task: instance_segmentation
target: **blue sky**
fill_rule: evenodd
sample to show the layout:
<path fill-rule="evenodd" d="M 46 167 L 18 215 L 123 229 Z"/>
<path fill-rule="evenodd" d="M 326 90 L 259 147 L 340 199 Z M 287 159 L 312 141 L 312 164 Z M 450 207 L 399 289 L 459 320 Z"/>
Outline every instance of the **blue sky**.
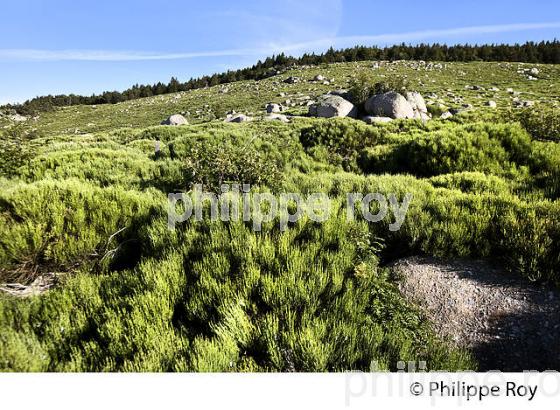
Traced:
<path fill-rule="evenodd" d="M 173 75 L 184 81 L 192 77 L 251 65 L 259 59 L 282 51 L 295 56 L 308 51 L 323 51 L 332 45 L 339 48 L 358 44 L 369 45 L 427 42 L 462 43 L 521 42 L 560 39 L 560 2 L 556 0 L 472 0 L 460 2 L 433 0 L 395 2 L 371 0 L 277 0 L 269 2 L 253 0 L 220 1 L 158 0 L 22 0 L 14 1 L 2 0 L 0 7 L 0 103 L 21 101 L 38 95 L 64 93 L 90 94 L 107 90 L 122 90 L 136 83 L 167 82 Z"/>

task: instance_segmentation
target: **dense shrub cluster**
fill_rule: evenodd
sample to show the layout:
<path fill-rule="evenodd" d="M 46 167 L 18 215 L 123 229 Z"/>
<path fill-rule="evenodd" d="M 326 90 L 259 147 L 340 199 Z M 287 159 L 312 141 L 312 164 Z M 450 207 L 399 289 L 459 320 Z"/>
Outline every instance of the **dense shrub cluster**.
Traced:
<path fill-rule="evenodd" d="M 353 103 L 358 106 L 359 110 L 363 112 L 363 108 L 366 101 L 367 100 L 374 95 L 386 93 L 392 91 L 405 95 L 407 91 L 410 91 L 410 86 L 406 78 L 401 76 L 396 75 L 386 79 L 381 82 L 374 82 L 365 72 L 361 72 L 356 78 L 352 80 L 349 90 L 349 94 Z"/>
<path fill-rule="evenodd" d="M 503 261 L 511 270 L 531 278 L 559 283 L 557 268 L 560 263 L 560 250 L 558 240 L 560 236 L 560 221 L 557 217 L 560 207 L 560 203 L 546 200 L 526 202 L 511 194 L 500 183 L 498 179 L 474 174 L 435 177 L 428 180 L 420 180 L 413 177 L 383 175 L 365 177 L 342 173 L 328 176 L 312 175 L 298 175 L 287 189 L 299 187 L 306 192 L 328 192 L 332 197 L 345 196 L 347 192 L 379 192 L 384 194 L 395 193 L 400 199 L 410 192 L 414 198 L 409 207 L 405 223 L 398 232 L 390 232 L 388 225 L 393 220 L 370 224 L 371 234 L 377 238 L 381 238 L 386 247 L 381 254 L 384 260 L 391 260 L 398 256 L 420 252 L 441 257 L 459 256 L 488 257 Z M 434 180 L 444 181 L 448 183 L 467 184 L 473 189 L 476 180 L 484 180 L 484 185 L 494 187 L 497 192 L 462 192 L 456 189 L 433 188 Z M 484 186 L 478 181 L 478 187 Z"/>
<path fill-rule="evenodd" d="M 153 192 L 140 193 L 115 187 L 103 189 L 75 180 L 62 181 L 46 180 L 31 184 L 16 183 L 0 191 L 0 224 L 3 228 L 0 232 L 0 281 L 8 282 L 22 278 L 26 281 L 34 279 L 35 270 L 45 268 L 60 272 L 73 271 L 78 267 L 87 270 L 93 266 L 88 262 L 98 262 L 109 248 L 123 238 L 131 239 L 148 221 L 157 208 Z M 115 243 L 108 243 L 113 234 L 122 230 L 123 234 L 118 237 L 113 237 Z"/>
<path fill-rule="evenodd" d="M 436 337 L 422 315 L 402 299 L 385 265 L 402 255 L 425 254 L 441 257 L 489 257 L 527 278 L 560 285 L 560 210 L 559 195 L 560 155 L 558 143 L 534 141 L 521 126 L 504 124 L 400 121 L 373 127 L 350 119 L 308 120 L 286 124 L 209 124 L 185 127 L 156 127 L 144 130 L 120 130 L 110 134 L 36 139 L 37 156 L 14 169 L 11 179 L 0 179 L 0 282 L 29 282 L 46 271 L 61 274 L 64 283 L 41 296 L 21 299 L 0 295 L 0 370 L 23 371 L 308 371 L 368 370 L 373 359 L 383 368 L 394 369 L 397 360 L 427 360 L 429 369 L 455 370 L 477 367 L 468 355 Z M 303 218 L 281 233 L 278 220 L 264 223 L 262 232 L 253 232 L 251 222 L 185 222 L 172 231 L 167 228 L 166 194 L 198 182 L 215 189 L 222 181 L 257 184 L 259 189 L 304 193 L 326 192 L 332 200 L 331 215 L 327 222 L 319 223 Z M 393 194 L 402 199 L 408 192 L 414 196 L 400 231 L 389 231 L 390 219 L 377 223 L 346 219 L 346 194 L 351 192 Z M 156 139 L 160 141 L 160 155 L 153 153 Z"/>
<path fill-rule="evenodd" d="M 485 174 L 481 172 L 458 172 L 456 173 L 440 175 L 430 178 L 430 181 L 434 187 L 439 187 L 452 189 L 467 193 L 492 193 L 496 195 L 500 195 L 510 193 L 511 187 L 506 180 L 496 176 Z"/>
<path fill-rule="evenodd" d="M 17 128 L 13 128 L 4 132 L 0 132 L 0 176 L 6 177 L 10 177 L 15 174 L 17 169 L 23 165 L 33 157 L 34 153 L 33 149 L 29 146 L 28 139 L 23 134 L 21 130 Z"/>
<path fill-rule="evenodd" d="M 465 171 L 474 171 L 490 173 L 499 175 L 515 171 L 517 167 L 528 165 L 532 150 L 530 137 L 521 128 L 510 125 L 492 125 L 481 123 L 472 125 L 458 126 L 452 125 L 438 131 L 426 133 L 417 133 L 411 137 L 395 138 L 387 144 L 371 147 L 363 152 L 360 162 L 362 169 L 366 172 L 379 173 L 383 172 L 400 173 L 408 173 L 422 177 Z"/>
<path fill-rule="evenodd" d="M 545 194 L 552 199 L 556 199 L 560 198 L 560 143 L 551 143 L 535 142 L 530 164 L 531 164 L 531 171 L 534 175 L 533 184 L 544 190 Z"/>
<path fill-rule="evenodd" d="M 339 224 L 346 212 L 339 202 L 333 219 L 322 225 L 303 219 L 283 235 L 276 228 L 276 223 L 267 224 L 263 232 L 255 233 L 244 223 L 188 223 L 173 233 L 157 218 L 144 232 L 145 256 L 135 268 L 100 276 L 80 274 L 62 288 L 39 299 L 20 302 L 6 300 L 0 304 L 2 323 L 0 369 L 24 370 L 261 371 L 318 371 L 356 369 L 367 370 L 374 359 L 384 368 L 393 368 L 398 360 L 426 359 L 430 368 L 455 369 L 474 366 L 468 357 L 458 351 L 450 350 L 436 340 L 417 312 L 404 302 L 374 258 L 367 257 L 370 240 L 367 223 Z"/>
<path fill-rule="evenodd" d="M 264 185 L 272 187 L 277 187 L 283 177 L 284 159 L 276 147 L 258 138 L 234 137 L 214 138 L 206 138 L 192 139 L 179 141 L 179 151 L 184 159 L 182 168 L 185 180 L 189 186 L 195 183 L 202 184 L 218 192 L 221 185 L 235 183 L 255 185 Z"/>
<path fill-rule="evenodd" d="M 560 110 L 557 106 L 540 106 L 511 111 L 506 114 L 506 119 L 510 121 L 518 121 L 536 140 L 560 142 Z"/>
<path fill-rule="evenodd" d="M 357 170 L 356 162 L 359 153 L 366 147 L 374 145 L 379 141 L 381 135 L 385 133 L 384 129 L 380 127 L 372 127 L 363 123 L 341 118 L 335 118 L 330 121 L 319 121 L 310 126 L 303 128 L 301 132 L 301 143 L 315 158 L 322 159 L 333 164 L 342 166 L 346 170 Z"/>

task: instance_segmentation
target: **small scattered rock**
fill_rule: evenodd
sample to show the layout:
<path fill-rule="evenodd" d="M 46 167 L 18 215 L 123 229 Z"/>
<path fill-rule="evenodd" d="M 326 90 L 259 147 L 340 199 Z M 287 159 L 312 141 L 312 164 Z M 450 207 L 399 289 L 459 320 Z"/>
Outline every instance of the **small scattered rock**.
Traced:
<path fill-rule="evenodd" d="M 299 78 L 294 76 L 290 76 L 284 80 L 285 83 L 290 84 L 295 84 L 299 82 L 300 80 Z"/>

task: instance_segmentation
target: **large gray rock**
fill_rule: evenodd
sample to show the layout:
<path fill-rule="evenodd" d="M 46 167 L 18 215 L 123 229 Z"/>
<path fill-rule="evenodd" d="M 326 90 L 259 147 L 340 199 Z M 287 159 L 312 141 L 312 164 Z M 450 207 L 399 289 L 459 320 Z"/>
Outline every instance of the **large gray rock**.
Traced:
<path fill-rule="evenodd" d="M 176 115 L 172 115 L 165 120 L 161 122 L 161 125 L 176 126 L 182 125 L 186 125 L 189 123 L 188 122 L 183 116 L 179 114 L 174 114 Z"/>
<path fill-rule="evenodd" d="M 335 95 L 343 98 L 348 101 L 352 101 L 352 97 L 351 93 L 347 90 L 341 89 L 337 90 L 333 90 L 328 92 L 327 95 Z"/>
<path fill-rule="evenodd" d="M 387 117 L 386 117 L 366 116 L 362 118 L 363 121 L 368 124 L 381 123 L 388 123 L 394 120 L 393 119 L 388 117 Z"/>
<path fill-rule="evenodd" d="M 272 113 L 264 117 L 265 121 L 277 121 L 287 123 L 291 122 L 290 121 L 288 117 L 286 115 L 274 113 Z"/>
<path fill-rule="evenodd" d="M 266 110 L 268 114 L 275 113 L 279 113 L 283 110 L 282 109 L 281 105 L 273 103 L 269 103 L 266 107 Z"/>
<path fill-rule="evenodd" d="M 389 117 L 394 119 L 409 118 L 414 118 L 414 111 L 410 103 L 400 94 L 393 91 L 376 95 L 368 99 L 365 104 L 365 109 L 367 113 L 373 116 Z"/>
<path fill-rule="evenodd" d="M 417 92 L 407 92 L 406 95 L 406 99 L 409 103 L 414 111 L 420 113 L 428 113 L 425 101 L 421 94 Z"/>
<path fill-rule="evenodd" d="M 225 120 L 225 122 L 234 123 L 240 123 L 245 122 L 252 121 L 252 117 L 249 117 L 243 114 L 237 114 L 233 115 L 228 115 L 228 116 Z"/>
<path fill-rule="evenodd" d="M 309 109 L 309 115 L 312 116 L 325 118 L 340 117 L 348 117 L 357 118 L 358 109 L 350 102 L 339 96 L 333 95 L 326 95 L 321 97 L 317 103 L 310 106 Z"/>
<path fill-rule="evenodd" d="M 423 121 L 427 121 L 431 119 L 431 115 L 426 112 L 414 111 L 414 119 L 418 119 Z"/>
<path fill-rule="evenodd" d="M 17 113 L 10 116 L 9 117 L 12 121 L 17 122 L 22 122 L 27 121 L 28 118 Z"/>

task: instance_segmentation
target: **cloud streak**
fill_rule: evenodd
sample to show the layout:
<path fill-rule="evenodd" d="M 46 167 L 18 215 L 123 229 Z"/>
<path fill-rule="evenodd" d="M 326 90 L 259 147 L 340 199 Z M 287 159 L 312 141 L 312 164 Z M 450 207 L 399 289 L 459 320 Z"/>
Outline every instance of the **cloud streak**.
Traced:
<path fill-rule="evenodd" d="M 560 22 L 550 22 L 546 23 L 527 23 L 496 25 L 472 26 L 448 29 L 430 30 L 424 30 L 400 33 L 358 36 L 352 36 L 338 37 L 331 39 L 323 39 L 315 41 L 289 45 L 287 46 L 288 50 L 298 50 L 317 47 L 342 46 L 361 44 L 365 45 L 370 44 L 392 44 L 404 42 L 410 42 L 445 37 L 450 37 L 489 34 L 526 31 L 560 28 Z"/>
<path fill-rule="evenodd" d="M 0 61 L 34 61 L 38 62 L 61 61 L 129 62 L 138 61 L 177 60 L 216 57 L 247 56 L 263 56 L 283 52 L 292 53 L 308 51 L 314 51 L 332 46 L 340 47 L 357 45 L 393 44 L 403 42 L 410 42 L 448 37 L 464 36 L 550 29 L 560 28 L 560 22 L 549 22 L 545 23 L 527 23 L 475 26 L 448 29 L 428 30 L 373 35 L 328 37 L 306 42 L 283 44 L 270 43 L 262 47 L 229 49 L 225 50 L 169 53 L 126 51 L 92 50 L 48 50 L 26 49 L 0 49 Z"/>

